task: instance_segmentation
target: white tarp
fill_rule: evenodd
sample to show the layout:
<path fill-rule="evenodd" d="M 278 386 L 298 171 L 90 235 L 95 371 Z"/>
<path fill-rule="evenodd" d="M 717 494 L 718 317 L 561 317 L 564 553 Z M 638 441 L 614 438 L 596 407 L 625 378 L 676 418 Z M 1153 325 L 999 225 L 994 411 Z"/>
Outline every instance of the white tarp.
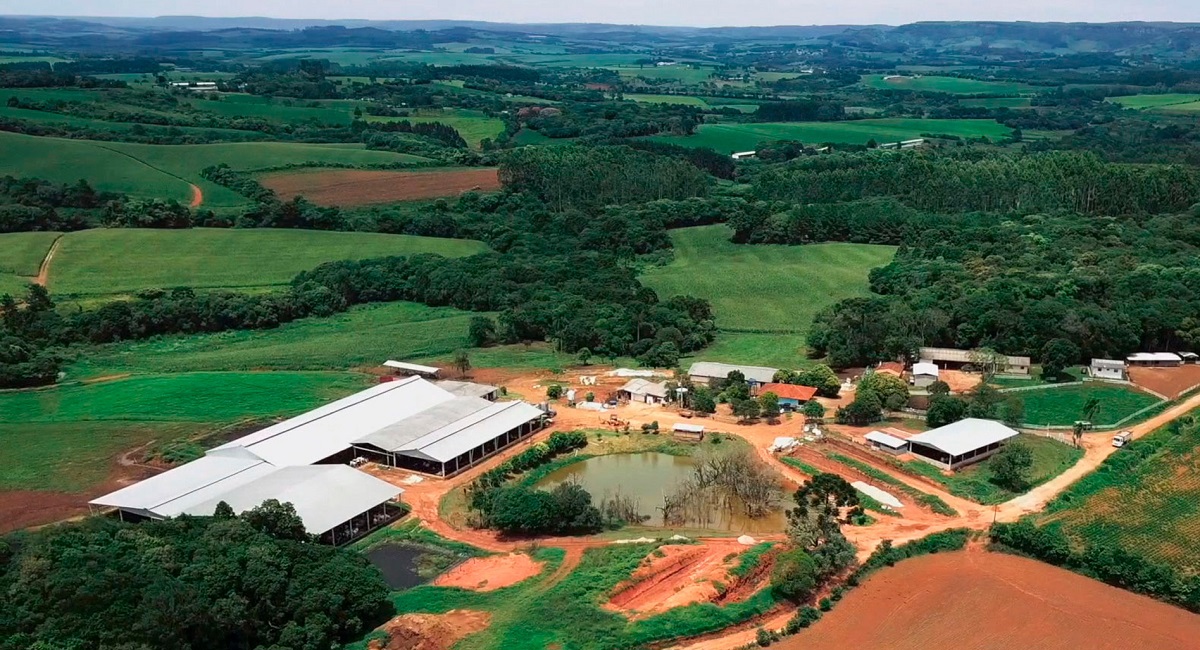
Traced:
<path fill-rule="evenodd" d="M 776 437 L 769 450 L 775 452 L 791 450 L 800 445 L 800 441 L 793 437 Z"/>
<path fill-rule="evenodd" d="M 881 489 L 861 481 L 857 481 L 850 484 L 857 490 L 883 504 L 894 509 L 899 509 L 904 506 L 895 496 Z"/>
<path fill-rule="evenodd" d="M 576 402 L 575 408 L 583 410 L 597 411 L 600 412 L 605 410 L 605 406 L 601 403 L 595 402 Z"/>
<path fill-rule="evenodd" d="M 607 373 L 607 376 L 612 376 L 626 378 L 648 378 L 653 377 L 657 374 L 653 370 L 641 369 L 618 368 Z"/>

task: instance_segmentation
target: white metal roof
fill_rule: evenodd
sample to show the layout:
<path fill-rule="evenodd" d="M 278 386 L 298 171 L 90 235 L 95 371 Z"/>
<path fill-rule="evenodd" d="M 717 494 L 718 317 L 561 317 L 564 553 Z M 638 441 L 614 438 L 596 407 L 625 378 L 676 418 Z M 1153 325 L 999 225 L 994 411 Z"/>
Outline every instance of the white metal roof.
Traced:
<path fill-rule="evenodd" d="M 952 456 L 961 455 L 980 448 L 1018 436 L 1018 432 L 996 421 L 973 418 L 969 418 L 910 437 L 909 443 L 917 443 L 938 449 Z"/>
<path fill-rule="evenodd" d="M 353 440 L 352 444 L 368 444 L 386 451 L 399 451 L 415 441 L 427 435 L 438 431 L 449 425 L 459 422 L 471 415 L 493 406 L 493 402 L 477 397 L 457 397 L 451 400 L 440 403 L 375 431 L 369 432 Z"/>
<path fill-rule="evenodd" d="M 1091 360 L 1091 366 L 1096 368 L 1117 369 L 1124 369 L 1126 365 L 1125 361 L 1120 360 L 1104 359 L 1095 358 Z"/>
<path fill-rule="evenodd" d="M 920 347 L 919 352 L 919 358 L 923 361 L 938 361 L 962 363 L 970 363 L 974 354 L 972 350 L 965 350 L 948 348 Z M 1029 366 L 1031 359 L 1026 356 L 1006 356 L 1008 365 L 1023 366 Z"/>
<path fill-rule="evenodd" d="M 705 429 L 702 425 L 682 423 L 676 423 L 672 426 L 674 431 L 692 433 L 703 433 Z"/>
<path fill-rule="evenodd" d="M 270 472 L 186 509 L 188 515 L 211 516 L 219 502 L 225 501 L 237 514 L 252 509 L 270 498 L 293 505 L 309 533 L 319 535 L 380 504 L 397 498 L 404 491 L 389 483 L 344 465 L 317 465 L 275 468 Z"/>
<path fill-rule="evenodd" d="M 940 373 L 938 366 L 935 363 L 919 362 L 913 364 L 912 375 L 927 375 L 929 376 L 938 377 Z"/>
<path fill-rule="evenodd" d="M 635 378 L 628 382 L 618 390 L 628 392 L 632 394 L 647 394 L 662 398 L 667 397 L 667 389 L 665 383 L 652 382 L 641 378 Z"/>
<path fill-rule="evenodd" d="M 274 468 L 261 460 L 241 455 L 210 454 L 196 460 L 90 501 L 94 505 L 140 511 L 148 517 L 170 517 L 185 511 L 188 507 L 269 473 Z"/>
<path fill-rule="evenodd" d="M 1178 355 L 1174 353 L 1164 352 L 1142 352 L 1129 355 L 1127 359 L 1132 362 L 1181 362 L 1182 358 Z"/>
<path fill-rule="evenodd" d="M 774 368 L 742 365 L 736 365 L 712 362 L 696 362 L 689 368 L 688 375 L 695 376 L 725 379 L 731 371 L 741 371 L 747 380 L 759 383 L 771 383 L 779 369 Z"/>
<path fill-rule="evenodd" d="M 902 448 L 907 446 L 908 441 L 880 431 L 871 431 L 864 436 L 866 440 L 878 443 L 894 449 Z"/>
<path fill-rule="evenodd" d="M 497 386 L 468 382 L 448 380 L 435 381 L 435 385 L 458 396 L 465 397 L 475 397 L 482 398 L 500 390 Z"/>
<path fill-rule="evenodd" d="M 492 403 L 489 408 L 406 445 L 399 453 L 406 455 L 425 458 L 438 462 L 447 462 L 480 445 L 524 424 L 541 418 L 545 413 L 531 404 L 519 402 Z"/>
<path fill-rule="evenodd" d="M 416 373 L 436 376 L 440 372 L 440 368 L 428 366 L 392 360 L 386 360 L 383 365 L 387 367 Z"/>

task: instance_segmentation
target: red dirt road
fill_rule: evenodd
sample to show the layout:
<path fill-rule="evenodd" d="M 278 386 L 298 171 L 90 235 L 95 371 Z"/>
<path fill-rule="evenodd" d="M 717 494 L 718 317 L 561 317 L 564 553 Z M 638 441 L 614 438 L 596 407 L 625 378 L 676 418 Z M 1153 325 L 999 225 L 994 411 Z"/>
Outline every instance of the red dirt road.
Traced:
<path fill-rule="evenodd" d="M 202 204 L 204 199 L 202 189 L 195 184 L 191 184 L 191 188 L 192 196 L 189 207 L 194 209 L 200 207 Z"/>
<path fill-rule="evenodd" d="M 470 190 L 495 191 L 500 189 L 498 172 L 495 168 L 408 171 L 370 170 L 311 170 L 287 172 L 267 175 L 261 179 L 262 184 L 286 199 L 302 196 L 314 203 L 322 205 L 355 206 L 456 196 Z"/>
<path fill-rule="evenodd" d="M 785 650 L 820 648 L 874 648 L 892 650 L 1053 650 L 1079 647 L 1091 650 L 1188 650 L 1200 648 L 1200 616 L 1043 563 L 1013 556 L 976 551 L 918 557 L 878 573 L 849 595 L 817 625 L 775 645 Z"/>

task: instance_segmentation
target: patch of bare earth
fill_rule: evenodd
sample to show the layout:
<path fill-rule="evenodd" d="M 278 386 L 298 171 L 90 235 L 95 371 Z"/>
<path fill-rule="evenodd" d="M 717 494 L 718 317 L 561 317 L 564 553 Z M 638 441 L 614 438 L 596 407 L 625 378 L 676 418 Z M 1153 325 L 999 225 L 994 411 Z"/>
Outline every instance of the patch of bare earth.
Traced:
<path fill-rule="evenodd" d="M 1128 371 L 1131 381 L 1136 385 L 1164 396 L 1170 399 L 1174 399 L 1191 388 L 1200 384 L 1200 365 L 1185 365 L 1179 367 L 1167 368 L 1129 367 Z"/>
<path fill-rule="evenodd" d="M 604 609 L 621 612 L 634 620 L 698 602 L 736 602 L 752 595 L 762 576 L 756 571 L 743 578 L 732 578 L 728 571 L 737 564 L 736 555 L 747 549 L 731 540 L 727 542 L 707 542 L 695 545 L 666 545 L 647 556 L 631 576 L 614 589 Z"/>
<path fill-rule="evenodd" d="M 501 188 L 496 168 L 473 168 L 467 169 L 406 171 L 378 170 L 306 170 L 270 174 L 261 178 L 261 183 L 285 199 L 301 196 L 314 203 L 322 205 L 352 206 L 451 197 L 470 191 L 496 191 Z"/>
<path fill-rule="evenodd" d="M 457 587 L 477 591 L 490 591 L 510 586 L 539 574 L 542 570 L 543 564 L 533 559 L 526 553 L 511 553 L 470 559 L 437 577 L 432 584 L 439 587 Z"/>
<path fill-rule="evenodd" d="M 403 614 L 392 619 L 381 628 L 388 636 L 386 640 L 373 640 L 368 646 L 370 650 L 449 650 L 460 641 L 470 635 L 486 629 L 490 623 L 491 615 L 487 612 L 468 610 L 452 610 L 444 614 Z"/>

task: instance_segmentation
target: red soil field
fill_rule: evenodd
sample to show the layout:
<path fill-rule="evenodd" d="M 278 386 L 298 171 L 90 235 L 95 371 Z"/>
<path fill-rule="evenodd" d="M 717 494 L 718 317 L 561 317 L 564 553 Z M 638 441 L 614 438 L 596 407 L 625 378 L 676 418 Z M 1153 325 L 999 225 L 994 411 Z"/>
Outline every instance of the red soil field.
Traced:
<path fill-rule="evenodd" d="M 490 623 L 490 614 L 486 612 L 467 610 L 452 610 L 444 614 L 406 614 L 395 617 L 379 629 L 387 633 L 388 639 L 371 641 L 368 645 L 369 650 L 448 650 L 465 637 L 485 629 Z"/>
<path fill-rule="evenodd" d="M 1200 384 L 1200 365 L 1185 365 L 1180 367 L 1166 368 L 1129 367 L 1128 372 L 1131 380 L 1135 385 L 1165 396 L 1173 400 L 1188 389 Z"/>
<path fill-rule="evenodd" d="M 847 596 L 816 625 L 773 646 L 786 650 L 822 648 L 916 650 L 1058 650 L 1077 647 L 1092 650 L 1192 650 L 1200 648 L 1200 617 L 1178 608 L 1110 586 L 1046 564 L 1014 556 L 974 551 L 920 557 L 882 570 Z"/>
<path fill-rule="evenodd" d="M 490 591 L 513 585 L 540 573 L 544 565 L 524 553 L 511 553 L 506 555 L 497 555 L 470 559 L 436 578 L 432 584 L 441 587 L 456 587 L 478 591 Z"/>
<path fill-rule="evenodd" d="M 263 176 L 259 181 L 266 187 L 274 191 L 285 199 L 301 196 L 319 205 L 355 206 L 456 196 L 468 191 L 495 191 L 501 189 L 497 170 L 493 168 L 405 171 L 377 170 L 307 170 L 276 173 Z"/>

